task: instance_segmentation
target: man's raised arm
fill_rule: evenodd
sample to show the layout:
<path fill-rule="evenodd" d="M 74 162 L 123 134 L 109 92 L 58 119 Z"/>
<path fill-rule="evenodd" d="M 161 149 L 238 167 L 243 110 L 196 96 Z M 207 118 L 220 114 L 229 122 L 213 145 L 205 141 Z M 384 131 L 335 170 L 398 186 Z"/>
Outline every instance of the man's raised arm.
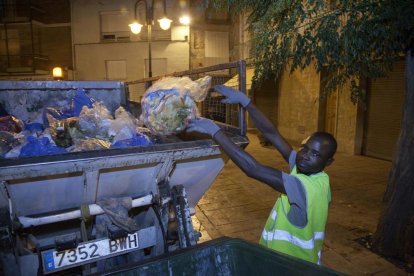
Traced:
<path fill-rule="evenodd" d="M 292 147 L 284 138 L 265 115 L 257 108 L 245 94 L 239 91 L 224 85 L 215 85 L 215 90 L 227 98 L 222 101 L 224 103 L 239 104 L 245 108 L 249 113 L 256 127 L 263 135 L 266 139 L 272 143 L 281 154 L 286 161 L 288 162 Z"/>
<path fill-rule="evenodd" d="M 248 176 L 263 182 L 270 186 L 274 189 L 282 193 L 286 193 L 284 185 L 281 171 L 261 164 L 254 159 L 251 155 L 233 143 L 217 125 L 211 120 L 204 118 L 196 118 L 198 119 L 191 120 L 187 127 L 187 132 L 196 132 L 208 134 L 210 136 L 220 145 L 225 152 L 236 165 Z"/>

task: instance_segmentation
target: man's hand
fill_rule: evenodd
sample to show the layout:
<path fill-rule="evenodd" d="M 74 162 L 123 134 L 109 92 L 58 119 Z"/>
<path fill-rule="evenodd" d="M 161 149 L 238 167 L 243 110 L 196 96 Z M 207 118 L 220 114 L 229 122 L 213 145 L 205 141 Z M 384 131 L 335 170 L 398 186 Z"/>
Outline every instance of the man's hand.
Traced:
<path fill-rule="evenodd" d="M 187 126 L 186 131 L 189 132 L 197 132 L 207 134 L 211 136 L 212 138 L 220 129 L 220 127 L 214 123 L 214 122 L 208 119 L 200 117 L 201 118 L 192 119 Z"/>
<path fill-rule="evenodd" d="M 222 103 L 231 104 L 239 104 L 245 107 L 250 103 L 250 98 L 248 97 L 243 93 L 239 91 L 224 85 L 215 85 L 215 90 L 227 98 L 223 100 L 222 99 Z"/>

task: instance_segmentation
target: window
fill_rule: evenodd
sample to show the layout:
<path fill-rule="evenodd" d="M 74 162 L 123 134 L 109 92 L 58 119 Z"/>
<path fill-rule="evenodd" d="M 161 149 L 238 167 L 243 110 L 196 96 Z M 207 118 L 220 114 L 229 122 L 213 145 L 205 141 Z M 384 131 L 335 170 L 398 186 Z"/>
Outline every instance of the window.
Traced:
<path fill-rule="evenodd" d="M 101 41 L 130 41 L 130 30 L 128 25 L 131 23 L 132 19 L 131 15 L 126 11 L 111 11 L 107 12 L 100 12 L 101 34 Z"/>

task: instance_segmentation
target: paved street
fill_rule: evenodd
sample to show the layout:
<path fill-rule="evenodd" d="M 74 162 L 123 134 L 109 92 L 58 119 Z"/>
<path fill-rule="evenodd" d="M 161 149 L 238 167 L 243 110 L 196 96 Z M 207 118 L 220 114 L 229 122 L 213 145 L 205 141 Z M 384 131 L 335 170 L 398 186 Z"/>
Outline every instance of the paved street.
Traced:
<path fill-rule="evenodd" d="M 355 240 L 374 232 L 380 212 L 381 199 L 386 188 L 388 175 L 391 163 L 386 161 L 360 156 L 353 156 L 337 153 L 335 162 L 326 169 L 331 179 L 332 200 L 329 215 L 322 261 L 323 265 L 343 273 L 354 275 L 407 275 L 407 273 L 386 260 L 373 253 L 360 244 Z M 199 203 L 196 212 L 197 219 L 206 232 L 202 241 L 225 236 L 244 239 L 253 242 L 258 242 L 263 227 L 278 194 L 269 187 L 244 175 L 239 168 L 230 160 L 223 170 Z M 287 165 L 275 149 L 261 146 L 256 135 L 249 133 L 250 143 L 246 149 L 260 162 L 267 165 L 277 167 L 287 171 Z"/>

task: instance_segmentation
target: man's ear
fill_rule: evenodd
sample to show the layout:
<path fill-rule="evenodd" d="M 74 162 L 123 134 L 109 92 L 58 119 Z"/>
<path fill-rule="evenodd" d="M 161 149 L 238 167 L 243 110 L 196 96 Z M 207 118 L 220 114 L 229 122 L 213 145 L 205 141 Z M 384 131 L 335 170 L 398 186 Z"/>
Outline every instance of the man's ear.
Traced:
<path fill-rule="evenodd" d="M 328 166 L 332 164 L 334 160 L 334 158 L 332 157 L 330 158 L 326 161 L 325 167 L 326 166 Z"/>

